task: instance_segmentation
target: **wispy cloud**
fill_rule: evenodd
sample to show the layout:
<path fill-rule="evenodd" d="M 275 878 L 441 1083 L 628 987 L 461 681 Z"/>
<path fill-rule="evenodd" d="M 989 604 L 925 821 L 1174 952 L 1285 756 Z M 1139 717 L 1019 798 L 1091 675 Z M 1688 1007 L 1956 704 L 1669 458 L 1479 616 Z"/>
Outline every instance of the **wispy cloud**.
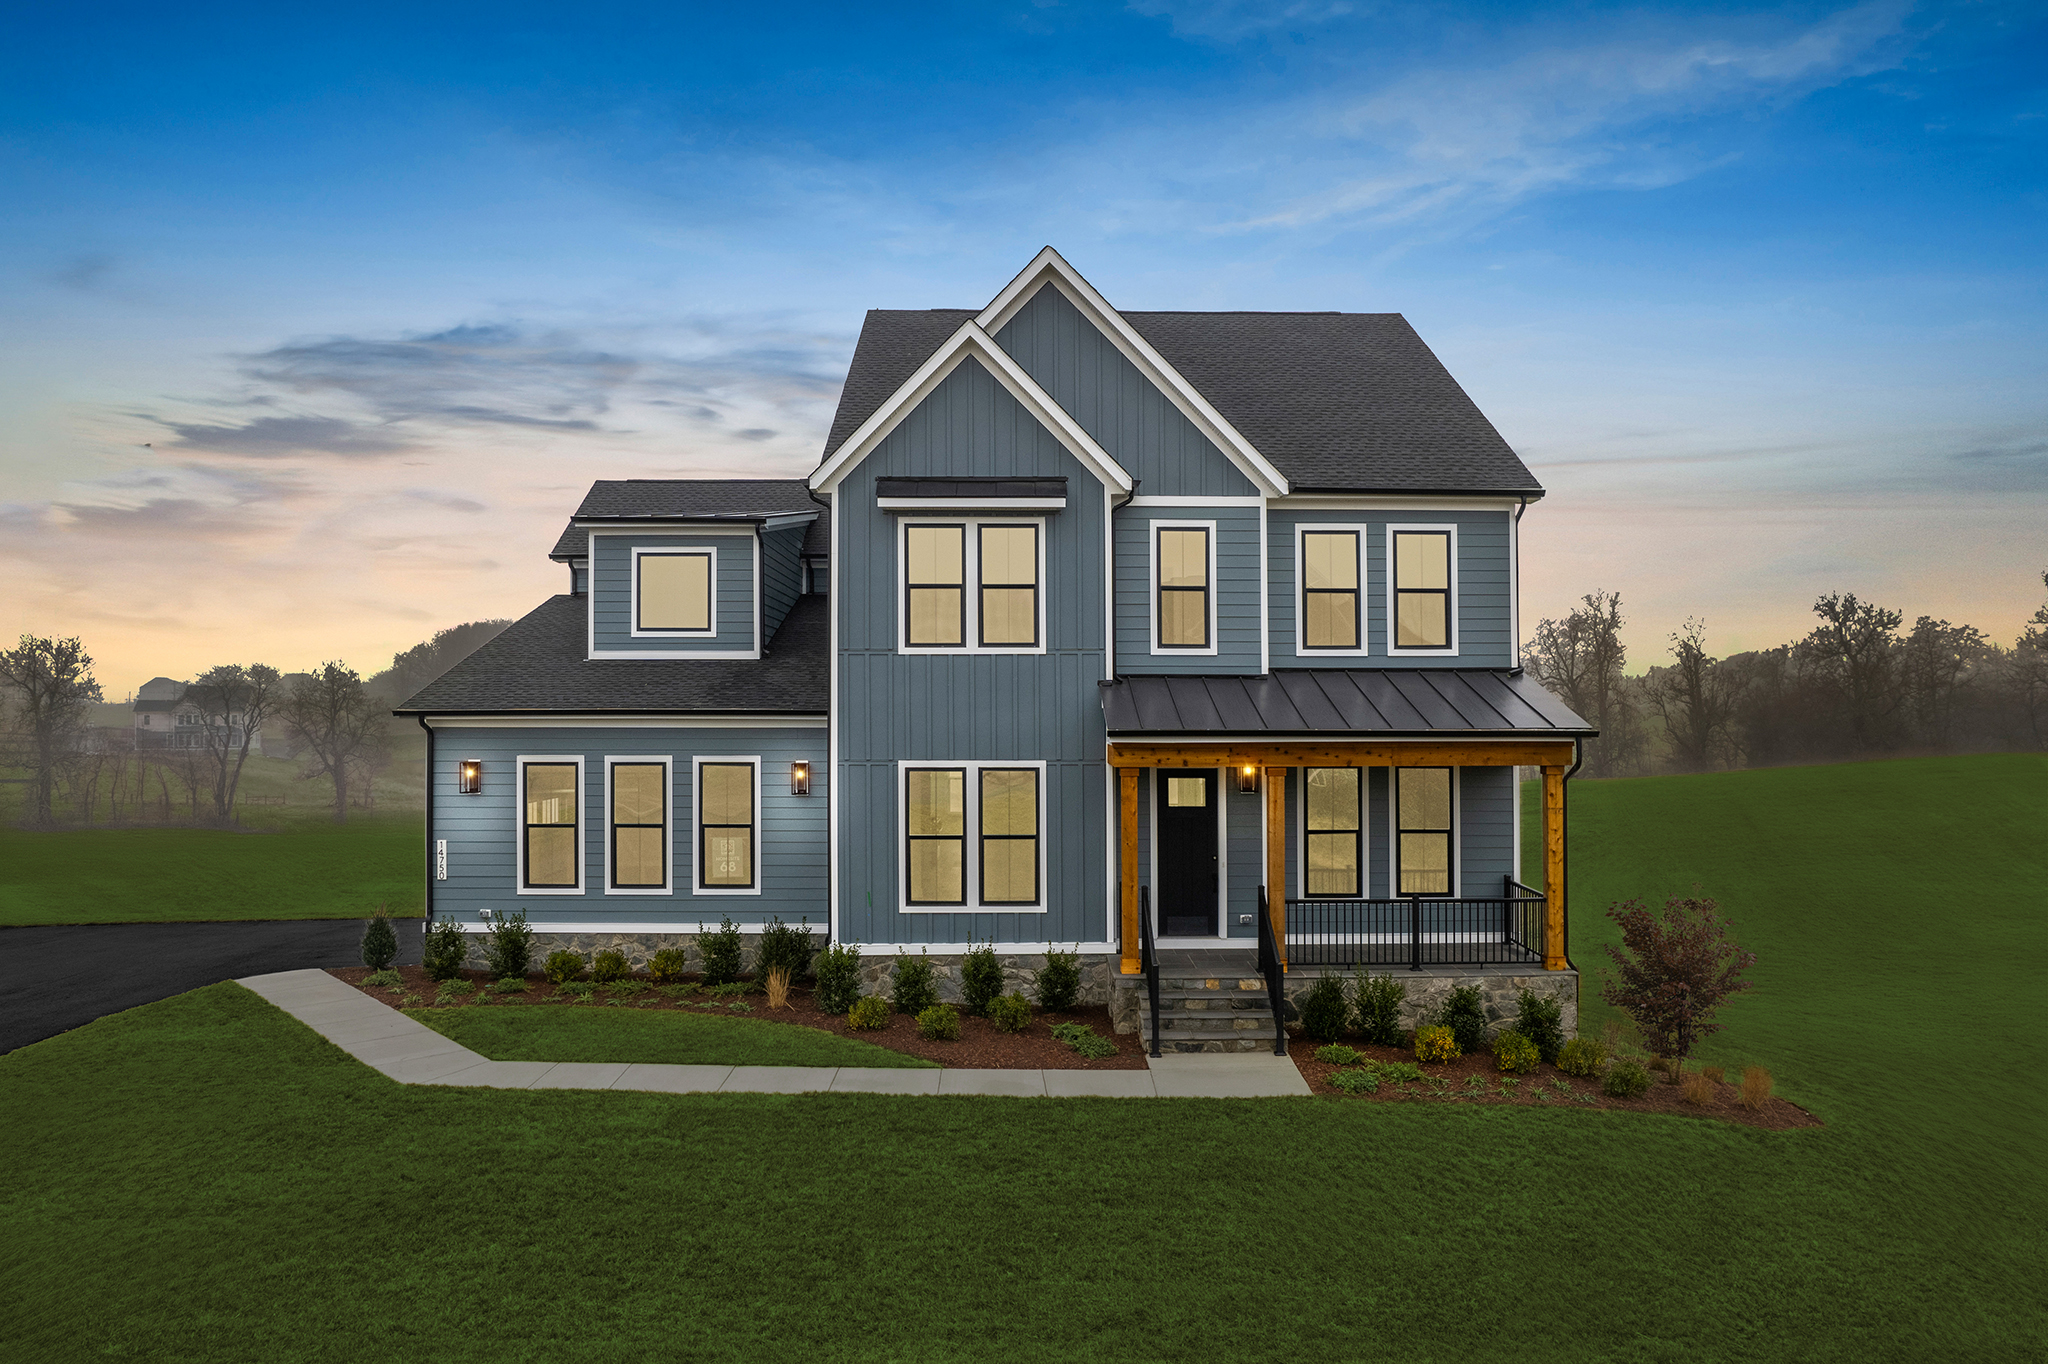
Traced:
<path fill-rule="evenodd" d="M 162 422 L 177 437 L 169 448 L 225 455 L 271 459 L 323 454 L 348 458 L 374 458 L 412 450 L 416 443 L 396 434 L 387 425 L 359 423 L 332 417 L 304 416 L 300 417 L 262 417 L 241 425 Z"/>
<path fill-rule="evenodd" d="M 1127 8 L 1142 15 L 1168 18 L 1175 35 L 1233 42 L 1279 30 L 1307 29 L 1357 13 L 1359 7 L 1345 0 L 1284 0 L 1280 3 L 1267 3 L 1262 0 L 1133 0 Z"/>

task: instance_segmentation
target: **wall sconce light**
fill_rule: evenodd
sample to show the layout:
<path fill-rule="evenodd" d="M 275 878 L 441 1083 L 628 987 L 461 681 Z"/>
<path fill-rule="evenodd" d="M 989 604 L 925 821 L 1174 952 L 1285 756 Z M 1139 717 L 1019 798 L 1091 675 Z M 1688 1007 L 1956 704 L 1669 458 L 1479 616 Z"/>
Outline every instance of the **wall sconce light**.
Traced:
<path fill-rule="evenodd" d="M 791 794 L 797 796 L 808 796 L 811 790 L 811 763 L 805 760 L 798 760 L 791 763 L 790 778 Z"/>
<path fill-rule="evenodd" d="M 480 794 L 482 790 L 482 765 L 479 759 L 463 759 L 458 764 L 458 794 Z"/>
<path fill-rule="evenodd" d="M 1258 789 L 1258 768 L 1247 763 L 1239 767 L 1237 775 L 1237 784 L 1240 794 L 1255 794 Z"/>

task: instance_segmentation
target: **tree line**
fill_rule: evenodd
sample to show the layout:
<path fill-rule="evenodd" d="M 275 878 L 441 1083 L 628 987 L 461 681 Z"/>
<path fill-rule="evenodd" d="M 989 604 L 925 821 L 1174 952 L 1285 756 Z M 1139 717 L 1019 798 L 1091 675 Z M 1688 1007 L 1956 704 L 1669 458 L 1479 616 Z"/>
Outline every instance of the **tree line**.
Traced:
<path fill-rule="evenodd" d="M 1709 650 L 1704 621 L 1691 617 L 1669 635 L 1665 658 L 1639 675 L 1627 675 L 1620 593 L 1591 592 L 1562 620 L 1543 619 L 1524 651 L 1524 664 L 1535 677 L 1602 732 L 1585 746 L 1585 771 L 1597 777 L 1720 770 L 1906 754 L 2048 749 L 2048 602 L 2035 612 L 2009 648 L 1973 626 L 1921 616 L 1906 630 L 1904 612 L 1842 592 L 1828 592 L 1812 604 L 1817 625 L 1803 638 L 1771 648 L 1716 658 Z"/>
<path fill-rule="evenodd" d="M 31 826 L 141 819 L 153 812 L 167 821 L 180 804 L 194 823 L 233 822 L 245 768 L 259 737 L 299 763 L 298 777 L 330 786 L 334 821 L 346 822 L 352 787 L 364 805 L 374 777 L 386 767 L 406 731 L 388 713 L 393 705 L 412 695 L 512 623 L 504 619 L 458 625 L 393 656 L 392 666 L 367 678 L 341 661 L 327 661 L 306 672 L 287 674 L 268 664 L 225 663 L 209 668 L 187 687 L 180 702 L 198 713 L 195 747 L 159 749 L 136 747 L 132 727 L 124 733 L 93 727 L 91 706 L 105 699 L 82 639 L 23 635 L 15 647 L 0 651 L 0 764 L 28 774 L 10 780 L 26 788 L 22 817 Z"/>

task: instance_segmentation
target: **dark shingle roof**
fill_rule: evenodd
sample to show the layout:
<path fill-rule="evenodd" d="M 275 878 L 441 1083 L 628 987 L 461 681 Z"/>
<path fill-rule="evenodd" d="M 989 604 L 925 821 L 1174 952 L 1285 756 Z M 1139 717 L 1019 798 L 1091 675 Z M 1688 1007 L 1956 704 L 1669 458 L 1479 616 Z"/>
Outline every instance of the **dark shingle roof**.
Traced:
<path fill-rule="evenodd" d="M 828 708 L 829 615 L 824 596 L 802 596 L 781 625 L 761 660 L 586 660 L 586 598 L 562 595 L 550 599 L 396 708 L 398 714 L 436 714 L 662 712 L 773 714 L 825 714 Z"/>
<path fill-rule="evenodd" d="M 672 518 L 753 520 L 771 516 L 823 512 L 823 506 L 810 498 L 806 479 L 716 480 L 675 479 L 663 480 L 597 480 L 573 516 L 578 519 L 663 519 Z M 571 521 L 550 553 L 552 559 L 582 557 L 587 551 L 587 532 Z"/>
<path fill-rule="evenodd" d="M 1590 736 L 1598 732 L 1527 674 L 1501 670 L 1439 669 L 1277 669 L 1267 676 L 1135 676 L 1099 684 L 1109 735 L 1149 736 L 1246 734 L 1264 737 L 1351 734 L 1360 736 L 1493 735 L 1557 738 Z"/>
<path fill-rule="evenodd" d="M 1124 318 L 1289 480 L 1294 490 L 1541 493 L 1543 488 L 1401 314 L 1129 312 Z M 824 451 L 828 458 L 974 311 L 950 310 L 868 312 Z"/>

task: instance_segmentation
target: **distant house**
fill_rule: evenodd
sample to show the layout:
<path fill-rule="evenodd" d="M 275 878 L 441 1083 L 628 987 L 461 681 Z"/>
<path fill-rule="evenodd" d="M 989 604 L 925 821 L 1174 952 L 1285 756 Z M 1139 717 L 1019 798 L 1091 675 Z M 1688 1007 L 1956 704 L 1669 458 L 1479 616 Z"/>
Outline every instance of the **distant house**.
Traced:
<path fill-rule="evenodd" d="M 197 705 L 187 699 L 190 683 L 159 676 L 139 687 L 133 707 L 135 747 L 140 750 L 195 749 L 207 746 L 207 720 Z M 239 715 L 229 715 L 229 743 L 238 749 L 243 739 Z M 251 752 L 262 753 L 262 733 L 258 728 L 251 744 Z"/>

